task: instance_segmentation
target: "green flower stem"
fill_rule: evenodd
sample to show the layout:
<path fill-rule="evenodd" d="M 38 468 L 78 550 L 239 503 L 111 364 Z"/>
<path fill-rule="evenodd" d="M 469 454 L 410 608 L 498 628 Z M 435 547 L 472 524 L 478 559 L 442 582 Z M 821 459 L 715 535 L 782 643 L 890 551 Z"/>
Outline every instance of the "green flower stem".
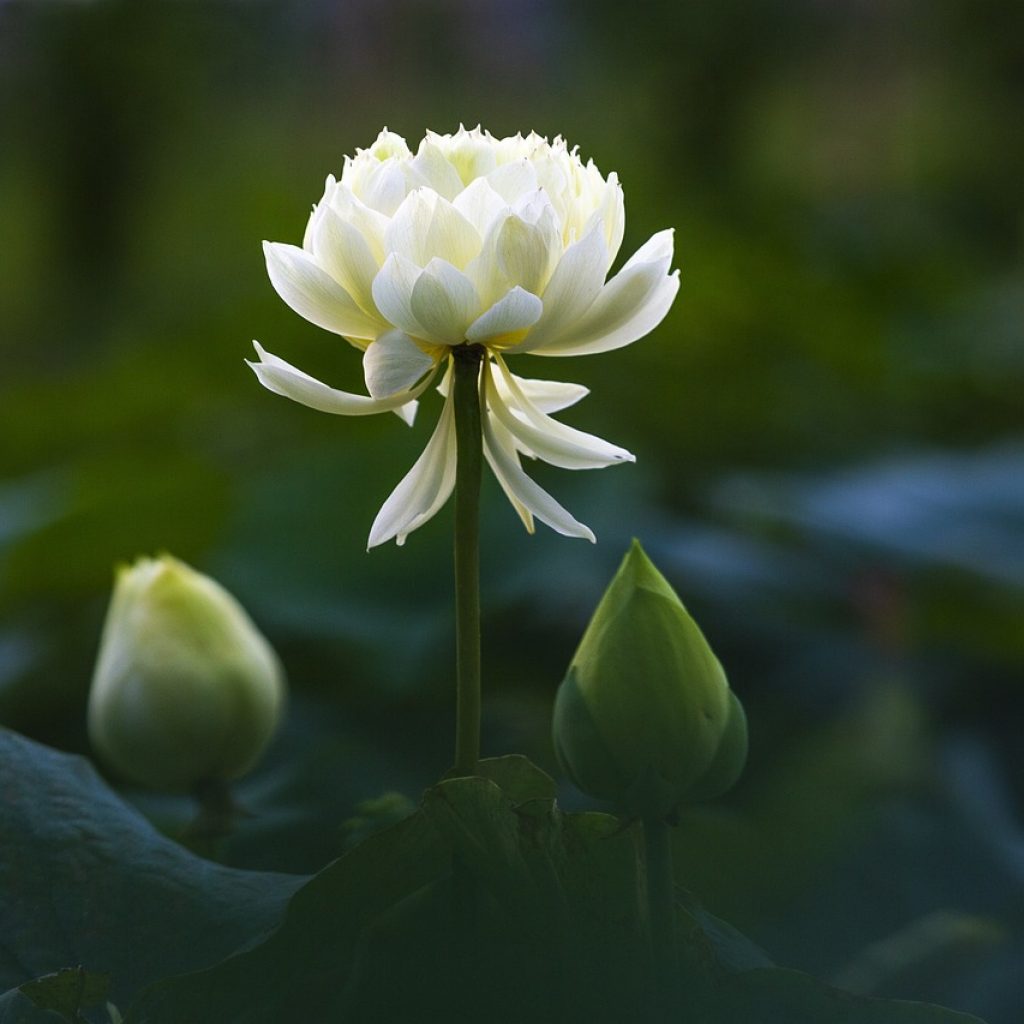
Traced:
<path fill-rule="evenodd" d="M 667 1012 L 674 1001 L 676 978 L 676 964 L 674 914 L 674 886 L 670 827 L 663 819 L 645 818 L 643 822 L 645 851 L 647 911 L 658 996 Z"/>
<path fill-rule="evenodd" d="M 454 773 L 458 775 L 474 775 L 480 752 L 481 667 L 480 642 L 479 551 L 479 517 L 482 462 L 481 405 L 478 383 L 484 350 L 478 346 L 466 344 L 453 348 L 455 421 L 457 452 L 454 551 L 456 616 L 457 680 L 456 743 Z"/>

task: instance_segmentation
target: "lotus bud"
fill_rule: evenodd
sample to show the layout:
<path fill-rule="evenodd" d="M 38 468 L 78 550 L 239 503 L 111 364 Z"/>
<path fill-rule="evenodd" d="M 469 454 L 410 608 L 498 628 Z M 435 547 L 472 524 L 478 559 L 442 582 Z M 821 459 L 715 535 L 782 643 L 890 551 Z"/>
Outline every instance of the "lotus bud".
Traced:
<path fill-rule="evenodd" d="M 561 767 L 581 790 L 615 804 L 618 810 L 631 816 L 658 819 L 670 817 L 685 803 L 717 796 L 733 786 L 746 760 L 747 730 L 742 706 L 729 687 L 723 669 L 681 601 L 635 540 L 589 623 L 556 698 L 553 737 Z"/>
<path fill-rule="evenodd" d="M 105 623 L 88 705 L 88 731 L 96 752 L 113 770 L 135 782 L 160 790 L 184 791 L 237 778 L 250 769 L 264 751 L 282 714 L 285 692 L 282 669 L 274 651 L 236 600 L 218 583 L 172 557 L 165 555 L 119 568 Z"/>

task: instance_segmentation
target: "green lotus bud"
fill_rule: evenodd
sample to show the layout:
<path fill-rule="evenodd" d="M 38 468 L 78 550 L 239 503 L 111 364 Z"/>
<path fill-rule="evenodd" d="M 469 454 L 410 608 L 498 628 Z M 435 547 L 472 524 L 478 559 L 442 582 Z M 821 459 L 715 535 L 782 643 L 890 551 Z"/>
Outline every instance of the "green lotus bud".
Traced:
<path fill-rule="evenodd" d="M 154 559 L 145 558 L 119 569 L 104 628 L 89 700 L 88 729 L 95 750 L 109 766 L 130 780 L 158 789 L 181 791 L 243 775 L 261 756 L 282 714 L 285 692 L 283 673 L 274 651 L 235 599 L 215 581 L 167 555 Z"/>
<path fill-rule="evenodd" d="M 671 815 L 681 804 L 722 794 L 737 780 L 746 757 L 746 722 L 741 705 L 731 691 L 721 665 L 670 585 L 635 540 L 591 619 L 557 694 L 554 716 L 554 744 L 561 766 L 581 790 L 613 802 L 624 813 L 649 819 Z"/>

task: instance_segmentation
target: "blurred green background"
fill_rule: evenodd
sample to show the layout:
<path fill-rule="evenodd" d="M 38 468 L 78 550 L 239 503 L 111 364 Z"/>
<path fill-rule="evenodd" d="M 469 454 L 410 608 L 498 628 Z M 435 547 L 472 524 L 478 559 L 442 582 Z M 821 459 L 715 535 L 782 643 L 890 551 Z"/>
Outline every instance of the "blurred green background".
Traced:
<path fill-rule="evenodd" d="M 674 227 L 683 290 L 662 327 L 632 347 L 589 360 L 523 359 L 517 372 L 585 383 L 593 395 L 565 419 L 636 451 L 638 464 L 589 475 L 529 469 L 599 535 L 596 548 L 543 530 L 529 538 L 491 479 L 485 484 L 485 752 L 523 751 L 555 772 L 547 735 L 552 696 L 590 612 L 632 535 L 639 536 L 702 625 L 751 713 L 753 748 L 747 779 L 724 806 L 694 814 L 678 834 L 686 884 L 783 961 L 867 991 L 939 1000 L 1010 1022 L 1022 996 L 1012 967 L 1024 950 L 1024 783 L 1018 739 L 1024 726 L 1024 526 L 1023 7 L 1012 0 L 723 0 L 717 3 L 446 0 L 92 2 L 0 2 L 0 347 L 0 721 L 64 749 L 87 751 L 82 714 L 114 563 L 165 549 L 216 576 L 242 599 L 283 655 L 294 693 L 288 726 L 241 794 L 252 811 L 230 853 L 239 866 L 312 872 L 341 849 L 357 802 L 393 788 L 413 797 L 450 763 L 452 682 L 450 508 L 398 548 L 364 551 L 372 516 L 423 446 L 439 406 L 432 395 L 412 431 L 391 415 L 350 421 L 314 413 L 263 391 L 244 364 L 252 338 L 337 387 L 361 386 L 355 352 L 286 309 L 265 278 L 260 240 L 297 241 L 327 174 L 386 125 L 415 144 L 425 129 L 559 132 L 625 185 L 628 255 L 657 229 Z M 128 794 L 168 829 L 189 813 L 184 802 Z"/>

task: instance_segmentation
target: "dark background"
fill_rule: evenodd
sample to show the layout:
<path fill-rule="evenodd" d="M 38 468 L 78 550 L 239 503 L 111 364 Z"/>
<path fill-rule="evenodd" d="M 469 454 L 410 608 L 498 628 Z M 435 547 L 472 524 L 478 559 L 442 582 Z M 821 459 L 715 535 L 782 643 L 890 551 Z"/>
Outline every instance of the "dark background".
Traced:
<path fill-rule="evenodd" d="M 422 0 L 212 3 L 0 2 L 0 721 L 64 749 L 87 751 L 82 712 L 115 563 L 165 549 L 218 578 L 241 598 L 283 656 L 293 692 L 288 725 L 240 794 L 251 810 L 228 855 L 238 866 L 312 872 L 341 850 L 356 803 L 390 789 L 414 798 L 451 760 L 451 508 L 398 548 L 364 551 L 372 516 L 426 441 L 439 401 L 431 395 L 412 431 L 391 415 L 351 421 L 317 414 L 264 392 L 244 365 L 252 338 L 337 387 L 360 387 L 360 362 L 346 344 L 299 319 L 275 296 L 262 266 L 261 239 L 297 242 L 327 174 L 386 125 L 416 144 L 425 129 L 559 132 L 625 185 L 627 255 L 659 228 L 674 226 L 682 292 L 662 327 L 632 347 L 589 360 L 523 359 L 517 372 L 583 382 L 593 394 L 565 419 L 634 450 L 638 464 L 591 474 L 529 469 L 598 534 L 598 545 L 523 530 L 492 479 L 484 486 L 485 753 L 521 750 L 555 772 L 547 734 L 552 697 L 588 616 L 632 536 L 639 536 L 705 630 L 751 714 L 752 754 L 746 779 L 723 805 L 695 812 L 677 833 L 682 881 L 779 959 L 868 992 L 934 999 L 1010 1023 L 1018 1006 L 1024 881 L 1021 757 L 1024 582 L 1024 281 L 1022 274 L 1024 7 L 1009 0 L 723 0 L 717 3 Z M 127 793 L 169 830 L 189 815 L 185 801 Z"/>

